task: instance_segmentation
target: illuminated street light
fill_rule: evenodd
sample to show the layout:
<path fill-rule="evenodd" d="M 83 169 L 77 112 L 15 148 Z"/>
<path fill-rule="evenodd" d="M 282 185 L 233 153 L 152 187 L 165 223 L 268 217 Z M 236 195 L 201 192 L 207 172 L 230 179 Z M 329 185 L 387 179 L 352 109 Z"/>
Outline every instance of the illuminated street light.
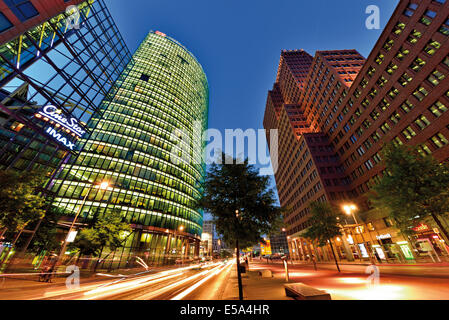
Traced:
<path fill-rule="evenodd" d="M 184 226 L 180 225 L 182 226 L 179 226 L 179 231 L 181 231 L 181 233 L 184 229 Z"/>
<path fill-rule="evenodd" d="M 109 186 L 109 182 L 104 181 L 104 183 L 103 181 L 100 185 L 100 189 L 102 190 L 106 190 Z"/>

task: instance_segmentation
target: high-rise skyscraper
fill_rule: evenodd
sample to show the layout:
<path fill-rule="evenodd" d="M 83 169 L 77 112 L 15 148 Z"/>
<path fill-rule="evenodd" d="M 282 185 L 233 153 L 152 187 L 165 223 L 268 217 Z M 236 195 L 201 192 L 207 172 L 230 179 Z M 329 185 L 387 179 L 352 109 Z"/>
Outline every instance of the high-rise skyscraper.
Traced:
<path fill-rule="evenodd" d="M 285 76 L 277 79 L 273 89 L 268 95 L 264 123 L 265 129 L 279 129 L 279 169 L 275 176 L 281 204 L 293 209 L 283 218 L 286 224 L 292 256 L 303 259 L 308 255 L 316 254 L 318 258 L 330 256 L 326 251 L 318 252 L 303 236 L 310 224 L 310 213 L 309 206 L 312 201 L 325 201 L 340 206 L 349 202 L 357 204 L 368 223 L 364 228 L 366 243 L 362 239 L 351 218 L 345 231 L 350 233 L 336 240 L 339 256 L 361 255 L 368 259 L 367 251 L 394 258 L 392 246 L 405 243 L 402 235 L 390 229 L 391 225 L 385 212 L 378 212 L 371 207 L 366 194 L 384 173 L 380 151 L 384 143 L 418 145 L 422 154 L 431 154 L 441 162 L 449 160 L 449 55 L 449 7 L 446 0 L 402 1 L 399 4 L 369 56 L 366 60 L 354 50 L 318 51 L 309 66 L 307 78 L 293 87 L 294 69 L 282 67 L 287 62 L 282 52 L 278 75 L 284 70 Z M 425 238 L 439 246 L 434 240 L 442 237 L 437 231 L 424 234 L 417 232 L 414 236 L 418 242 Z M 301 51 L 289 51 L 291 55 L 304 56 Z M 400 247 L 407 259 L 410 249 Z M 425 230 L 438 230 L 437 226 L 432 226 Z M 293 121 L 297 117 L 302 123 Z M 292 100 L 296 105 L 290 106 Z"/>
<path fill-rule="evenodd" d="M 110 255 L 104 263 L 106 267 L 124 267 L 135 255 L 150 263 L 166 262 L 184 256 L 198 255 L 203 221 L 202 212 L 194 207 L 194 202 L 202 195 L 201 184 L 204 173 L 202 133 L 207 129 L 208 117 L 209 92 L 207 78 L 200 64 L 188 50 L 175 40 L 158 31 L 148 34 L 104 101 L 99 106 L 101 116 L 94 116 L 88 123 L 91 133 L 86 137 L 84 149 L 77 158 L 73 158 L 62 166 L 52 184 L 52 190 L 58 194 L 55 203 L 72 215 L 79 210 L 83 199 L 92 185 L 106 180 L 110 185 L 106 192 L 93 188 L 81 210 L 80 224 L 115 210 L 120 211 L 125 221 L 131 224 L 133 232 L 125 237 L 126 245 Z"/>

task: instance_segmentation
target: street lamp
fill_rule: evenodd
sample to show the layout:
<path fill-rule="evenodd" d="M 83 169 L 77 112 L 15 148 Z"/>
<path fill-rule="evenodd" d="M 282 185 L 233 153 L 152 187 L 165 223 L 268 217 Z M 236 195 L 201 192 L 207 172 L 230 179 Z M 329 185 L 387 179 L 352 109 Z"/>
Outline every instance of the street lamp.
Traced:
<path fill-rule="evenodd" d="M 363 235 L 363 231 L 359 226 L 359 224 L 356 218 L 355 211 L 357 210 L 357 206 L 353 204 L 348 204 L 350 205 L 344 205 L 343 207 L 343 211 L 348 215 L 353 217 L 355 224 L 356 222 L 356 227 L 360 232 L 364 246 L 365 244 L 367 249 L 370 260 L 373 265 L 375 263 L 370 250 L 365 240 Z"/>
<path fill-rule="evenodd" d="M 64 243 L 61 250 L 57 260 L 56 265 L 57 265 L 62 258 L 65 253 L 67 247 L 68 241 L 69 238 L 73 237 L 72 232 L 76 223 L 77 220 L 81 212 L 90 193 L 94 186 L 98 186 L 100 190 L 105 190 L 109 187 L 109 183 L 105 181 L 104 181 L 99 184 L 92 183 L 83 199 L 81 206 L 79 208 L 71 225 L 67 236 L 64 241 Z"/>

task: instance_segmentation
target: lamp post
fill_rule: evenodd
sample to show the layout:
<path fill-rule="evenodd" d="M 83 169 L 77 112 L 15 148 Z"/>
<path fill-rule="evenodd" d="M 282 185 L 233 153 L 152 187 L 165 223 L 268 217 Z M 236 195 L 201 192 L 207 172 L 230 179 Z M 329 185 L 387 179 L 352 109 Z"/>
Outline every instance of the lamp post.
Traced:
<path fill-rule="evenodd" d="M 182 267 L 184 263 L 184 255 L 182 251 L 184 241 L 182 241 L 181 248 L 181 263 Z M 181 224 L 178 228 L 178 231 L 176 232 L 178 237 L 180 236 L 179 232 L 182 232 L 184 230 L 184 226 L 182 225 Z M 186 245 L 186 249 L 187 251 L 187 247 Z"/>
<path fill-rule="evenodd" d="M 70 228 L 59 255 L 57 259 L 56 265 L 60 262 L 66 250 L 68 242 L 68 239 L 71 235 L 72 231 L 81 212 L 90 193 L 94 186 L 98 186 L 100 190 L 105 190 L 109 187 L 109 183 L 104 181 L 99 184 L 92 183 L 84 197 L 80 207 L 79 208 L 71 225 Z"/>
<path fill-rule="evenodd" d="M 239 300 L 243 300 L 243 291 L 241 274 L 240 265 L 240 259 L 239 244 L 238 237 L 236 237 L 236 248 L 237 268 L 238 281 L 239 291 Z M 239 209 L 235 211 L 236 219 L 236 223 L 238 224 L 241 218 L 240 217 Z"/>
<path fill-rule="evenodd" d="M 352 216 L 356 224 L 356 228 L 359 228 L 359 229 L 362 239 L 364 245 L 366 245 L 366 248 L 368 252 L 369 258 L 372 264 L 375 264 L 375 260 L 373 258 L 370 250 L 364 238 L 363 233 L 362 231 L 359 227 L 359 224 L 356 218 L 355 211 L 357 210 L 357 206 L 353 205 L 355 204 L 352 204 L 348 205 L 344 205 L 343 208 L 344 212 L 348 215 Z"/>

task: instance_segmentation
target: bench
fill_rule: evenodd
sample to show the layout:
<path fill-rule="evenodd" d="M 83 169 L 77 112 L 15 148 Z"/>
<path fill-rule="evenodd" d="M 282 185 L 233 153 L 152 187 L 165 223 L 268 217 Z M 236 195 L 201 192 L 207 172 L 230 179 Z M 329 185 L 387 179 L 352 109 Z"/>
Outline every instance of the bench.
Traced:
<path fill-rule="evenodd" d="M 331 300 L 331 295 L 326 292 L 306 285 L 302 283 L 293 283 L 291 284 L 284 284 L 285 291 L 287 296 L 293 298 L 297 300 Z"/>
<path fill-rule="evenodd" d="M 261 276 L 263 278 L 272 278 L 273 276 L 272 271 L 268 269 L 263 270 L 259 271 L 259 276 Z"/>

